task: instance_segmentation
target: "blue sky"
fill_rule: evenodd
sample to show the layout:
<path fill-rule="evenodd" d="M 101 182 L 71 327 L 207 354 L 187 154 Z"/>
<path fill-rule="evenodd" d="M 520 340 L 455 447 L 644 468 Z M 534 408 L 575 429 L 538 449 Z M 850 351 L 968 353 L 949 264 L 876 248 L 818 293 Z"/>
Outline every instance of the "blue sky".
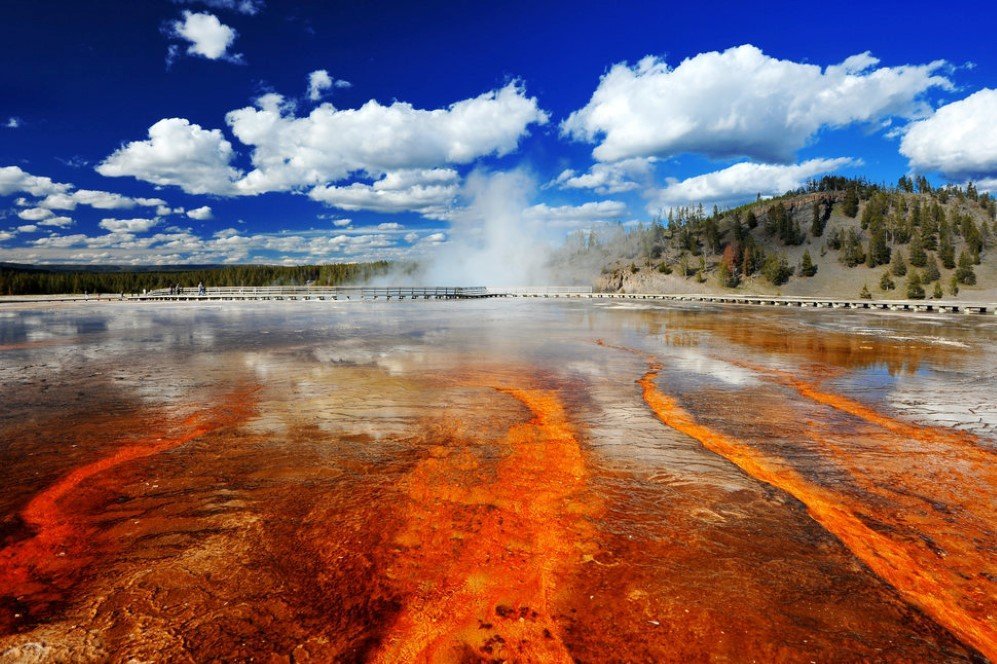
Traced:
<path fill-rule="evenodd" d="M 888 3 L 820 4 L 521 2 L 492 3 L 286 2 L 255 0 L 8 3 L 0 31 L 0 261 L 89 263 L 320 262 L 377 258 L 418 258 L 449 242 L 468 206 L 468 175 L 514 170 L 526 174 L 522 214 L 554 238 L 572 230 L 650 219 L 656 211 L 701 201 L 722 206 L 784 190 L 828 171 L 892 182 L 906 172 L 926 173 L 935 183 L 973 180 L 997 187 L 997 101 L 993 31 L 997 12 L 990 3 L 948 3 L 944 6 Z"/>

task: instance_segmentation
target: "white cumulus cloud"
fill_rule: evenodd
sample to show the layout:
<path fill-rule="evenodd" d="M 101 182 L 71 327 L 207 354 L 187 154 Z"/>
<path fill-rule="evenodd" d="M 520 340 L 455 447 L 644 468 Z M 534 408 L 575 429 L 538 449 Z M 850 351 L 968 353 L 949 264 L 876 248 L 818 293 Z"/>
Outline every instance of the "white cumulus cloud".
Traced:
<path fill-rule="evenodd" d="M 233 182 L 241 174 L 229 165 L 233 156 L 232 147 L 219 130 L 208 130 L 181 118 L 168 118 L 159 121 L 150 127 L 148 140 L 134 141 L 122 146 L 96 167 L 97 172 L 108 177 L 130 176 L 159 185 L 175 185 L 192 194 L 234 194 Z"/>
<path fill-rule="evenodd" d="M 28 173 L 16 166 L 9 166 L 0 168 L 0 195 L 8 195 L 19 192 L 27 193 L 36 196 L 46 196 L 65 192 L 71 189 L 73 185 L 53 182 L 49 177 L 35 176 Z"/>
<path fill-rule="evenodd" d="M 636 157 L 615 162 L 596 163 L 586 173 L 578 173 L 571 169 L 564 170 L 553 183 L 565 189 L 590 189 L 602 195 L 611 194 L 634 190 L 650 184 L 653 174 L 654 158 Z"/>
<path fill-rule="evenodd" d="M 574 228 L 600 222 L 615 221 L 624 217 L 628 211 L 627 205 L 619 201 L 606 200 L 589 202 L 579 205 L 549 206 L 543 203 L 531 206 L 525 209 L 524 218 L 555 228 Z"/>
<path fill-rule="evenodd" d="M 172 37 L 185 40 L 190 44 L 186 50 L 187 54 L 198 56 L 212 60 L 224 59 L 238 62 L 242 55 L 229 53 L 229 49 L 237 37 L 237 32 L 232 28 L 224 24 L 213 14 L 206 12 L 195 12 L 184 10 L 182 19 L 175 20 L 170 25 L 169 32 Z"/>
<path fill-rule="evenodd" d="M 130 209 L 138 206 L 153 207 L 165 205 L 165 201 L 157 198 L 134 198 L 111 192 L 96 190 L 79 189 L 70 193 L 63 193 L 51 194 L 38 203 L 39 207 L 47 208 L 53 210 L 75 210 L 78 205 L 84 205 L 99 209 Z"/>
<path fill-rule="evenodd" d="M 354 183 L 347 186 L 329 186 L 315 187 L 308 193 L 311 199 L 345 210 L 369 210 L 386 213 L 414 211 L 430 216 L 441 216 L 459 192 L 459 176 L 455 170 L 437 169 L 405 170 L 389 172 L 372 184 Z"/>
<path fill-rule="evenodd" d="M 334 88 L 349 88 L 351 85 L 348 81 L 333 79 L 329 74 L 327 70 L 317 70 L 309 73 L 307 97 L 312 101 L 319 101 L 324 95 L 327 90 Z"/>
<path fill-rule="evenodd" d="M 55 217 L 50 217 L 38 222 L 39 227 L 40 226 L 63 228 L 73 225 L 75 223 L 73 219 L 65 216 L 57 216 Z"/>
<path fill-rule="evenodd" d="M 190 218 L 197 220 L 209 220 L 213 218 L 213 212 L 211 206 L 204 206 L 186 211 L 186 215 Z"/>
<path fill-rule="evenodd" d="M 486 155 L 505 155 L 515 150 L 531 124 L 545 124 L 549 117 L 518 83 L 511 83 L 502 88 L 457 102 L 445 108 L 426 110 L 398 101 L 386 106 L 372 100 L 357 109 L 338 109 L 330 104 L 322 104 L 304 118 L 288 114 L 288 106 L 280 95 L 266 95 L 257 101 L 257 105 L 230 112 L 226 117 L 234 135 L 242 142 L 253 147 L 252 161 L 255 168 L 238 184 L 245 193 L 280 190 L 341 180 L 358 171 L 364 171 L 372 176 L 405 169 L 433 169 L 449 164 L 466 164 Z"/>
<path fill-rule="evenodd" d="M 683 180 L 670 179 L 665 187 L 654 193 L 648 209 L 653 212 L 666 208 L 697 203 L 736 203 L 753 198 L 759 194 L 765 196 L 778 195 L 800 187 L 808 178 L 859 163 L 849 157 L 828 159 L 813 159 L 797 164 L 765 164 L 746 162 L 738 163 L 724 169 L 696 176 Z"/>
<path fill-rule="evenodd" d="M 36 208 L 29 208 L 21 210 L 17 214 L 18 217 L 24 220 L 37 222 L 55 216 L 51 210 L 38 207 Z"/>
<path fill-rule="evenodd" d="M 965 98 L 940 107 L 931 117 L 914 123 L 908 129 L 901 140 L 900 152 L 909 159 L 911 168 L 920 171 L 937 171 L 953 179 L 997 177 L 997 89 L 988 89 L 979 91 Z"/>
<path fill-rule="evenodd" d="M 142 233 L 148 231 L 159 223 L 159 219 L 152 219 L 137 218 L 133 219 L 104 219 L 99 222 L 99 226 L 113 233 Z"/>
<path fill-rule="evenodd" d="M 852 56 L 840 64 L 826 67 L 773 58 L 749 44 L 719 52 L 706 52 L 687 59 L 672 69 L 665 61 L 649 55 L 634 65 L 616 64 L 604 75 L 588 104 L 568 117 L 561 125 L 562 133 L 577 140 L 598 143 L 592 155 L 599 161 L 614 161 L 632 157 L 697 153 L 713 157 L 746 156 L 769 162 L 787 162 L 822 128 L 881 121 L 887 118 L 918 118 L 931 111 L 922 96 L 932 88 L 952 89 L 951 81 L 939 73 L 947 66 L 942 60 L 923 65 L 877 67 L 879 61 L 867 53 Z"/>

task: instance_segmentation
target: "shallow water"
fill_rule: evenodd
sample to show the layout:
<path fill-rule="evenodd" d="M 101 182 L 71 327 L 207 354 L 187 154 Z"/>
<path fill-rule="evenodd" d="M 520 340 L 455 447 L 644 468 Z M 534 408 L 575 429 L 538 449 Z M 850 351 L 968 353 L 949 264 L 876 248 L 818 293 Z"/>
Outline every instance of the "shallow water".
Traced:
<path fill-rule="evenodd" d="M 616 302 L 491 300 L 450 302 L 191 304 L 92 303 L 51 309 L 9 308 L 0 313 L 0 661 L 256 660 L 273 661 L 971 661 L 997 657 L 996 565 L 997 319 L 625 304 Z"/>

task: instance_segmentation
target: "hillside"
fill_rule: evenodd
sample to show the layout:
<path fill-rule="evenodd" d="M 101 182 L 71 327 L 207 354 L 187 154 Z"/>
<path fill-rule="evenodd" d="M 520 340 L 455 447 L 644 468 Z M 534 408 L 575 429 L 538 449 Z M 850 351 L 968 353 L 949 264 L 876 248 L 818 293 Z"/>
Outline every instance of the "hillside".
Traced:
<path fill-rule="evenodd" d="M 927 298 L 941 295 L 967 300 L 997 300 L 997 273 L 995 203 L 987 194 L 979 195 L 972 186 L 933 189 L 922 179 L 916 189 L 912 181 L 902 177 L 896 188 L 888 188 L 858 180 L 829 177 L 775 199 L 760 200 L 732 210 L 704 213 L 701 207 L 673 210 L 668 218 L 629 229 L 621 228 L 574 236 L 554 260 L 557 266 L 589 266 L 596 290 L 606 292 L 675 292 L 769 294 L 855 298 L 866 288 L 870 297 L 878 299 L 902 299 L 919 295 L 918 281 Z"/>

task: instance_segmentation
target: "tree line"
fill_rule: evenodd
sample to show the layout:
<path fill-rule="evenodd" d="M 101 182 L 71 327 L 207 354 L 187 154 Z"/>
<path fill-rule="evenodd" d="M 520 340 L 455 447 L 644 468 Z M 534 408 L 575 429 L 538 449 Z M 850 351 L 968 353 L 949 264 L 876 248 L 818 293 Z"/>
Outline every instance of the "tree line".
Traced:
<path fill-rule="evenodd" d="M 262 265 L 238 265 L 183 269 L 99 271 L 94 270 L 48 269 L 41 267 L 0 266 L 0 295 L 19 295 L 103 293 L 136 293 L 179 285 L 184 288 L 194 288 L 201 283 L 208 287 L 235 287 L 323 285 L 332 286 L 363 282 L 387 272 L 391 263 L 386 261 L 294 266 Z"/>

